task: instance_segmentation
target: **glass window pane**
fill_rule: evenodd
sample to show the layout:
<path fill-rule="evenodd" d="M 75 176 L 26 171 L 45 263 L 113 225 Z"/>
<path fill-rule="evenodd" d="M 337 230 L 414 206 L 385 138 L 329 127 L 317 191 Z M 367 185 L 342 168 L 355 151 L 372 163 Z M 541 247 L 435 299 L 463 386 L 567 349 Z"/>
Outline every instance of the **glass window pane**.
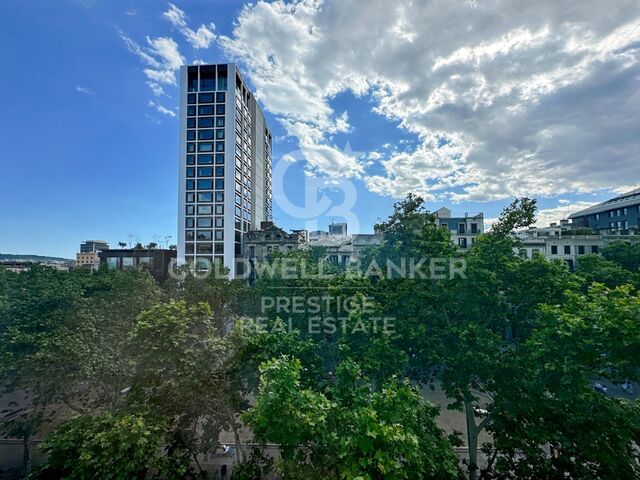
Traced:
<path fill-rule="evenodd" d="M 198 193 L 197 199 L 198 197 L 198 202 L 212 202 L 213 200 L 213 196 L 212 192 L 206 192 L 202 193 Z"/>
<path fill-rule="evenodd" d="M 211 143 L 199 143 L 198 146 L 198 152 L 212 152 L 213 150 L 213 144 Z"/>
<path fill-rule="evenodd" d="M 214 130 L 199 130 L 198 133 L 198 140 L 210 140 L 214 139 Z"/>
<path fill-rule="evenodd" d="M 212 226 L 212 218 L 201 217 L 197 219 L 197 227 L 200 228 L 211 228 Z"/>
<path fill-rule="evenodd" d="M 213 176 L 213 169 L 210 167 L 201 167 L 199 168 L 198 169 L 198 177 L 209 177 Z"/>
<path fill-rule="evenodd" d="M 213 163 L 213 159 L 212 155 L 198 155 L 198 164 L 201 165 L 208 165 Z"/>
<path fill-rule="evenodd" d="M 197 180 L 197 184 L 198 190 L 209 190 L 213 188 L 213 182 L 210 180 Z"/>

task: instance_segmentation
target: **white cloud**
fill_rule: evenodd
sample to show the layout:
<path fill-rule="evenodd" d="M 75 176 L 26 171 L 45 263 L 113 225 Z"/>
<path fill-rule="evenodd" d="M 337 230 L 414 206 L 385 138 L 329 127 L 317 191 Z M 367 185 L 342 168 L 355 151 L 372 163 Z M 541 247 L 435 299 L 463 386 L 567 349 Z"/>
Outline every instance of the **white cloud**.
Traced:
<path fill-rule="evenodd" d="M 165 115 L 172 117 L 176 117 L 176 113 L 173 111 L 151 100 L 150 100 L 148 104 L 149 106 L 154 108 L 159 112 Z"/>
<path fill-rule="evenodd" d="M 147 46 L 143 47 L 129 37 L 121 31 L 118 32 L 120 36 L 129 51 L 137 56 L 147 66 L 143 70 L 149 80 L 147 83 L 155 95 L 159 95 L 163 93 L 161 84 L 172 85 L 176 85 L 176 72 L 184 62 L 184 58 L 179 51 L 178 45 L 173 39 L 168 37 L 146 38 Z"/>
<path fill-rule="evenodd" d="M 557 196 L 567 193 L 621 188 L 640 176 L 639 93 L 636 80 L 640 77 L 640 4 L 634 1 L 606 2 L 587 0 L 578 4 L 553 0 L 523 3 L 500 0 L 489 2 L 459 2 L 448 0 L 421 2 L 375 0 L 365 3 L 346 0 L 300 0 L 293 3 L 260 1 L 244 7 L 229 37 L 218 37 L 224 50 L 243 64 L 267 110 L 277 115 L 290 135 L 297 137 L 311 170 L 328 175 L 365 177 L 367 159 L 342 158 L 329 135 L 351 129 L 347 117 L 333 110 L 331 102 L 336 95 L 347 91 L 374 101 L 374 112 L 400 124 L 400 128 L 414 136 L 418 143 L 407 151 L 389 149 L 389 155 L 379 161 L 385 172 L 365 180 L 369 190 L 385 195 L 400 196 L 411 190 L 430 198 L 481 201 L 521 195 Z"/>
<path fill-rule="evenodd" d="M 168 19 L 171 24 L 182 33 L 190 44 L 197 49 L 208 48 L 215 39 L 215 24 L 211 23 L 208 25 L 202 25 L 195 31 L 188 27 L 185 12 L 173 4 L 169 3 L 169 9 L 163 13 L 163 16 Z"/>
<path fill-rule="evenodd" d="M 94 90 L 88 87 L 77 85 L 75 88 L 77 92 L 85 94 L 91 95 L 95 94 Z"/>
<path fill-rule="evenodd" d="M 560 201 L 558 206 L 553 208 L 542 209 L 537 212 L 536 219 L 537 220 L 535 225 L 539 227 L 548 227 L 552 222 L 559 223 L 560 220 L 567 219 L 569 215 L 585 209 L 595 204 L 596 202 L 581 201 L 573 203 L 568 203 Z"/>
<path fill-rule="evenodd" d="M 137 12 L 135 9 L 129 9 L 131 10 L 128 10 L 124 13 L 128 16 L 135 16 Z"/>

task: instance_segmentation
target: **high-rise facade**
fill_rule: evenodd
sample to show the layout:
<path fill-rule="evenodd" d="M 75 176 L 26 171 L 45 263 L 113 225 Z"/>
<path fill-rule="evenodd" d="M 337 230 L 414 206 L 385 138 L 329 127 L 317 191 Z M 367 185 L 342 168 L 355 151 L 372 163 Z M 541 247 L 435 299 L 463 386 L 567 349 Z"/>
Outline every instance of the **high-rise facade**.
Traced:
<path fill-rule="evenodd" d="M 242 273 L 243 263 L 235 261 L 242 258 L 243 233 L 259 227 L 261 222 L 272 220 L 271 165 L 272 136 L 263 114 L 253 94 L 248 88 L 235 64 L 182 66 L 180 74 L 180 111 L 178 257 L 180 262 L 209 261 L 220 260 L 229 268 L 232 276 Z"/>

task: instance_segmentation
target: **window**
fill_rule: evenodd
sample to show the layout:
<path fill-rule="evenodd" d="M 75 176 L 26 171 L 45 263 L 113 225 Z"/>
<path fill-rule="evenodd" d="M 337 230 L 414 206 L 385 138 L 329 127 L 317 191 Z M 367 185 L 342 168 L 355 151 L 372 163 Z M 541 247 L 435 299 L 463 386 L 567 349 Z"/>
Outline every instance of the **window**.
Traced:
<path fill-rule="evenodd" d="M 186 196 L 186 202 L 194 202 L 195 200 L 195 194 L 193 193 L 187 193 Z"/>
<path fill-rule="evenodd" d="M 199 115 L 213 115 L 214 111 L 213 105 L 204 105 L 198 107 L 198 111 Z"/>
<path fill-rule="evenodd" d="M 198 164 L 201 165 L 209 165 L 213 163 L 213 156 L 211 155 L 198 155 Z"/>
<path fill-rule="evenodd" d="M 596 214 L 595 217 L 596 220 L 599 220 L 599 214 Z"/>
<path fill-rule="evenodd" d="M 215 66 L 200 66 L 200 91 L 211 91 L 215 90 Z"/>
<path fill-rule="evenodd" d="M 219 240 L 219 241 L 223 240 L 223 230 L 215 230 L 215 240 Z"/>
<path fill-rule="evenodd" d="M 466 225 L 463 223 L 459 223 L 458 226 L 458 234 L 464 234 L 466 229 Z"/>
<path fill-rule="evenodd" d="M 197 219 L 197 228 L 211 228 L 212 226 L 212 218 L 202 217 Z"/>
<path fill-rule="evenodd" d="M 186 190 L 194 190 L 195 186 L 194 180 L 187 180 L 186 183 Z"/>
<path fill-rule="evenodd" d="M 195 151 L 195 143 L 187 143 L 187 152 L 190 153 L 194 153 Z"/>
<path fill-rule="evenodd" d="M 225 118 L 223 117 L 216 117 L 215 127 L 224 127 L 225 125 Z"/>
<path fill-rule="evenodd" d="M 223 254 L 224 252 L 224 244 L 222 243 L 218 243 L 214 244 L 214 253 L 217 254 Z"/>
<path fill-rule="evenodd" d="M 195 163 L 195 155 L 187 155 L 186 160 L 186 164 L 189 165 L 194 165 Z"/>
<path fill-rule="evenodd" d="M 213 144 L 211 143 L 198 143 L 198 152 L 212 152 L 213 150 Z"/>
<path fill-rule="evenodd" d="M 193 205 L 187 205 L 186 208 L 186 215 L 194 215 L 195 209 Z"/>
<path fill-rule="evenodd" d="M 200 128 L 204 128 L 213 127 L 214 125 L 214 119 L 212 118 L 198 118 L 198 127 Z"/>
<path fill-rule="evenodd" d="M 188 94 L 187 97 L 187 103 L 190 104 L 195 104 L 196 102 L 196 95 L 194 94 Z"/>
<path fill-rule="evenodd" d="M 476 223 L 472 223 L 471 226 L 471 233 L 473 234 L 477 234 L 478 232 L 478 224 Z"/>
<path fill-rule="evenodd" d="M 558 254 L 558 247 L 556 245 L 552 245 L 551 248 L 551 254 L 555 255 Z"/>
<path fill-rule="evenodd" d="M 194 226 L 194 218 L 192 217 L 188 218 L 186 218 L 185 223 L 186 228 L 193 228 Z"/>
<path fill-rule="evenodd" d="M 223 202 L 224 200 L 224 193 L 222 192 L 215 192 L 215 201 L 218 202 Z"/>
<path fill-rule="evenodd" d="M 189 244 L 185 244 L 185 252 L 188 254 L 193 254 L 194 252 L 194 244 L 192 243 L 187 243 Z"/>
<path fill-rule="evenodd" d="M 117 269 L 118 267 L 118 260 L 120 260 L 116 257 L 108 257 L 107 259 L 107 263 L 108 267 L 110 270 Z"/>
<path fill-rule="evenodd" d="M 198 140 L 213 140 L 214 138 L 214 130 L 199 130 L 198 133 Z"/>
<path fill-rule="evenodd" d="M 198 244 L 196 253 L 201 254 L 212 254 L 213 252 L 213 248 L 212 244 L 208 243 L 204 243 L 206 244 Z"/>
<path fill-rule="evenodd" d="M 210 167 L 199 167 L 198 170 L 198 177 L 209 177 L 213 176 L 213 169 Z"/>
<path fill-rule="evenodd" d="M 185 239 L 188 241 L 193 241 L 194 239 L 194 231 L 192 230 L 188 230 L 190 231 L 186 231 Z"/>
<path fill-rule="evenodd" d="M 216 154 L 215 157 L 215 163 L 221 165 L 225 164 L 224 159 L 224 154 Z"/>
<path fill-rule="evenodd" d="M 216 97 L 216 101 L 219 103 L 224 103 L 225 101 L 225 92 L 217 92 Z"/>
<path fill-rule="evenodd" d="M 210 215 L 214 212 L 211 205 L 199 205 L 197 209 L 198 216 L 199 215 Z"/>
<path fill-rule="evenodd" d="M 207 192 L 205 193 L 198 193 L 197 198 L 198 198 L 198 202 L 211 202 L 213 201 L 213 197 L 212 192 Z"/>
<path fill-rule="evenodd" d="M 224 211 L 224 209 L 223 205 L 215 205 L 215 214 L 218 215 L 223 215 Z"/>
<path fill-rule="evenodd" d="M 223 139 L 225 138 L 225 134 L 224 129 L 217 129 L 216 132 L 216 139 Z"/>
<path fill-rule="evenodd" d="M 210 180 L 197 180 L 197 186 L 198 190 L 209 190 L 213 188 L 213 182 Z"/>
<path fill-rule="evenodd" d="M 197 233 L 197 239 L 200 240 L 212 240 L 213 236 L 213 232 L 210 230 L 198 230 Z"/>
<path fill-rule="evenodd" d="M 195 116 L 196 114 L 196 107 L 194 106 L 188 106 L 187 109 L 187 116 Z"/>
<path fill-rule="evenodd" d="M 215 182 L 215 188 L 216 190 L 220 190 L 224 189 L 224 180 L 222 179 L 216 179 Z"/>
<path fill-rule="evenodd" d="M 225 113 L 225 105 L 221 104 L 217 105 L 216 106 L 216 115 L 224 115 Z"/>
<path fill-rule="evenodd" d="M 223 141 L 219 141 L 217 142 L 216 143 L 216 152 L 220 152 L 224 151 L 224 143 Z"/>
<path fill-rule="evenodd" d="M 613 211 L 609 211 L 609 217 L 612 218 L 613 218 L 614 214 L 614 213 Z"/>
<path fill-rule="evenodd" d="M 585 246 L 581 245 L 580 244 L 577 248 L 577 253 L 580 255 L 585 254 Z"/>
<path fill-rule="evenodd" d="M 204 93 L 198 95 L 198 102 L 201 103 L 214 103 L 214 94 L 210 93 Z"/>
<path fill-rule="evenodd" d="M 195 128 L 196 126 L 196 119 L 194 118 L 188 118 L 187 121 L 187 128 Z"/>
<path fill-rule="evenodd" d="M 224 222 L 222 217 L 216 217 L 214 220 L 214 224 L 216 228 L 223 228 Z"/>
<path fill-rule="evenodd" d="M 220 166 L 216 166 L 215 169 L 215 176 L 218 177 L 223 177 L 224 175 L 224 167 Z"/>
<path fill-rule="evenodd" d="M 186 176 L 190 178 L 191 177 L 195 177 L 195 168 L 193 167 L 188 167 L 186 170 Z"/>
<path fill-rule="evenodd" d="M 591 253 L 597 254 L 599 251 L 599 247 L 596 245 L 592 245 L 591 248 Z"/>
<path fill-rule="evenodd" d="M 463 248 L 467 248 L 467 238 L 463 237 L 458 239 L 458 243 L 459 247 Z"/>
<path fill-rule="evenodd" d="M 571 253 L 571 246 L 569 245 L 565 245 L 563 250 L 565 255 L 570 255 Z"/>
<path fill-rule="evenodd" d="M 195 130 L 188 130 L 187 133 L 187 140 L 195 140 L 196 138 L 196 134 Z"/>
<path fill-rule="evenodd" d="M 134 260 L 136 260 L 132 257 L 123 257 L 122 260 L 122 267 L 125 268 L 129 268 L 134 266 L 135 264 Z"/>

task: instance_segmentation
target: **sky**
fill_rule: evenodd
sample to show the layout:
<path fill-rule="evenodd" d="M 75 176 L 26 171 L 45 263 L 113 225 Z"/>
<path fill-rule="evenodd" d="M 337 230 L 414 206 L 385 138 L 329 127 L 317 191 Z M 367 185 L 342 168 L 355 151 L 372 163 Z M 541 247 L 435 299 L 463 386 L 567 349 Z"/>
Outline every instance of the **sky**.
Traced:
<path fill-rule="evenodd" d="M 430 211 L 445 206 L 456 212 L 483 212 L 489 222 L 516 196 L 535 196 L 540 208 L 538 223 L 543 225 L 640 185 L 640 4 L 637 0 L 562 2 L 547 0 L 529 2 L 468 0 L 382 1 L 318 0 L 259 2 L 244 5 L 236 0 L 201 0 L 166 2 L 155 0 L 6 0 L 0 3 L 0 232 L 0 252 L 51 255 L 73 258 L 81 242 L 88 239 L 169 244 L 177 241 L 178 107 L 178 71 L 180 64 L 236 62 L 254 90 L 274 134 L 274 219 L 282 228 L 326 228 L 329 221 L 348 221 L 350 232 L 369 232 L 409 191 L 423 196 Z"/>

